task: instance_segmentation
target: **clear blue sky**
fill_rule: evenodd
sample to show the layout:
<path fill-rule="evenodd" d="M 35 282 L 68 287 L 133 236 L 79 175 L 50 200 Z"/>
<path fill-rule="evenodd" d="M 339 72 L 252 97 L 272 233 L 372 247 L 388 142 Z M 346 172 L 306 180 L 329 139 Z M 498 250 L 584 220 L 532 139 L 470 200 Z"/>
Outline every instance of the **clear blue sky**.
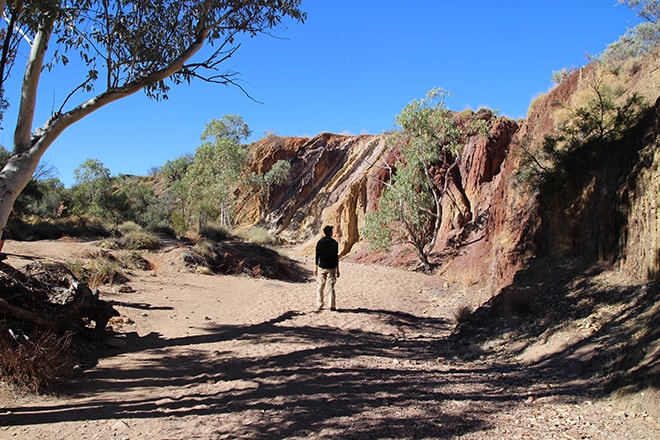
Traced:
<path fill-rule="evenodd" d="M 226 69 L 240 72 L 242 85 L 260 104 L 249 99 L 235 88 L 199 83 L 174 87 L 167 102 L 149 101 L 143 92 L 105 107 L 66 130 L 44 156 L 44 160 L 56 168 L 58 177 L 68 186 L 74 183 L 72 171 L 88 158 L 98 159 L 114 174 L 147 174 L 150 169 L 187 153 L 194 153 L 206 123 L 227 114 L 239 114 L 253 131 L 251 142 L 269 133 L 285 136 L 313 136 L 322 132 L 357 134 L 378 134 L 393 127 L 395 117 L 411 100 L 422 98 L 430 88 L 441 87 L 453 94 L 446 102 L 452 110 L 490 108 L 512 118 L 524 118 L 532 98 L 551 89 L 551 72 L 566 67 L 578 67 L 587 63 L 587 56 L 598 54 L 640 20 L 632 11 L 615 0 L 484 0 L 462 1 L 424 0 L 304 0 L 302 9 L 309 14 L 305 24 L 290 23 L 275 30 L 278 38 L 262 36 L 246 40 L 237 54 L 225 64 Z M 55 74 L 46 72 L 40 88 L 35 128 L 41 126 L 72 88 L 64 85 L 71 73 L 60 69 Z M 9 85 L 8 96 L 12 105 L 0 133 L 0 144 L 11 147 L 19 95 Z M 14 70 L 15 79 L 21 77 L 24 58 Z"/>

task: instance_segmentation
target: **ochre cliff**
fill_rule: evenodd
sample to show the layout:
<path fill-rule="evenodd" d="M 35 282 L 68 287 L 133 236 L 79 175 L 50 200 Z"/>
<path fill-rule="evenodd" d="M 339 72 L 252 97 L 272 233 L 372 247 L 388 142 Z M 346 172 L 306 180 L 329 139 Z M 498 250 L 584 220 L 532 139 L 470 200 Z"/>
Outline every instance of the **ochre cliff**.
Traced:
<path fill-rule="evenodd" d="M 593 145 L 600 155 L 580 168 L 553 193 L 532 190 L 516 178 L 525 153 L 539 144 L 557 128 L 557 107 L 569 105 L 576 96 L 593 86 L 596 69 L 590 66 L 579 70 L 532 105 L 527 120 L 516 121 L 486 113 L 481 115 L 489 120 L 490 131 L 488 137 L 472 137 L 464 146 L 457 171 L 449 183 L 450 198 L 444 198 L 441 230 L 432 257 L 445 279 L 492 294 L 509 283 L 529 258 L 542 255 L 571 256 L 617 261 L 625 272 L 636 278 L 658 278 L 660 255 L 660 229 L 657 195 L 660 191 L 657 106 L 653 106 L 659 95 L 657 56 L 637 67 L 627 80 L 631 91 L 641 91 L 650 106 L 642 121 L 630 129 L 616 145 Z M 342 257 L 358 261 L 397 265 L 414 265 L 415 256 L 396 246 L 387 254 L 369 251 L 360 233 L 365 214 L 376 207 L 383 188 L 384 172 L 380 165 L 387 159 L 386 135 L 347 136 L 324 133 L 312 138 L 297 138 L 269 136 L 252 145 L 251 171 L 264 173 L 278 160 L 287 160 L 292 165 L 289 180 L 273 190 L 264 225 L 283 242 L 296 245 L 310 254 L 324 224 L 334 224 Z M 246 223 L 256 223 L 262 215 L 256 206 L 245 204 L 242 208 Z"/>

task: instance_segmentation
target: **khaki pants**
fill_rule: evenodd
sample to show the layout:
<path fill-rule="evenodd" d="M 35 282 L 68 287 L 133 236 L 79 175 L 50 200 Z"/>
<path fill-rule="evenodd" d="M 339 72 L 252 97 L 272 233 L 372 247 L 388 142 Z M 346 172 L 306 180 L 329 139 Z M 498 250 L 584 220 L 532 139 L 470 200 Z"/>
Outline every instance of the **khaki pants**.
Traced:
<path fill-rule="evenodd" d="M 320 311 L 324 306 L 324 292 L 326 284 L 327 283 L 329 287 L 330 303 L 330 309 L 333 310 L 336 308 L 335 295 L 336 269 L 318 268 L 317 285 L 317 307 Z"/>

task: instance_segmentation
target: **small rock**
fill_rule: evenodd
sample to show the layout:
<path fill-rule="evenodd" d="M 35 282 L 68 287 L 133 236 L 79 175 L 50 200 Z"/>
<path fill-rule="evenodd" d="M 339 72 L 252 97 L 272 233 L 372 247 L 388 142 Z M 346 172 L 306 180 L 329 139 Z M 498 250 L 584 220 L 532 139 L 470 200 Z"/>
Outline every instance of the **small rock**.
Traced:
<path fill-rule="evenodd" d="M 111 429 L 116 431 L 121 430 L 128 430 L 129 428 L 129 426 L 124 422 L 120 420 L 117 420 L 112 424 Z"/>

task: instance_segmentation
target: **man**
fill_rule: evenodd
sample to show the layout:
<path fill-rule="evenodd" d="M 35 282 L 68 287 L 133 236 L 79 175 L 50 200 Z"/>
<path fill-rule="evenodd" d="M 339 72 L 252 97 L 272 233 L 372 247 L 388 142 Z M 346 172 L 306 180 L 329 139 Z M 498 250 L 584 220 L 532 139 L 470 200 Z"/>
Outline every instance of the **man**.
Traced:
<path fill-rule="evenodd" d="M 324 304 L 324 292 L 326 283 L 329 283 L 330 295 L 330 310 L 335 311 L 336 309 L 335 288 L 336 278 L 340 277 L 338 251 L 338 242 L 332 238 L 333 230 L 333 226 L 328 225 L 323 228 L 324 236 L 317 243 L 316 248 L 315 265 L 314 274 L 317 278 L 317 311 L 323 310 Z"/>

